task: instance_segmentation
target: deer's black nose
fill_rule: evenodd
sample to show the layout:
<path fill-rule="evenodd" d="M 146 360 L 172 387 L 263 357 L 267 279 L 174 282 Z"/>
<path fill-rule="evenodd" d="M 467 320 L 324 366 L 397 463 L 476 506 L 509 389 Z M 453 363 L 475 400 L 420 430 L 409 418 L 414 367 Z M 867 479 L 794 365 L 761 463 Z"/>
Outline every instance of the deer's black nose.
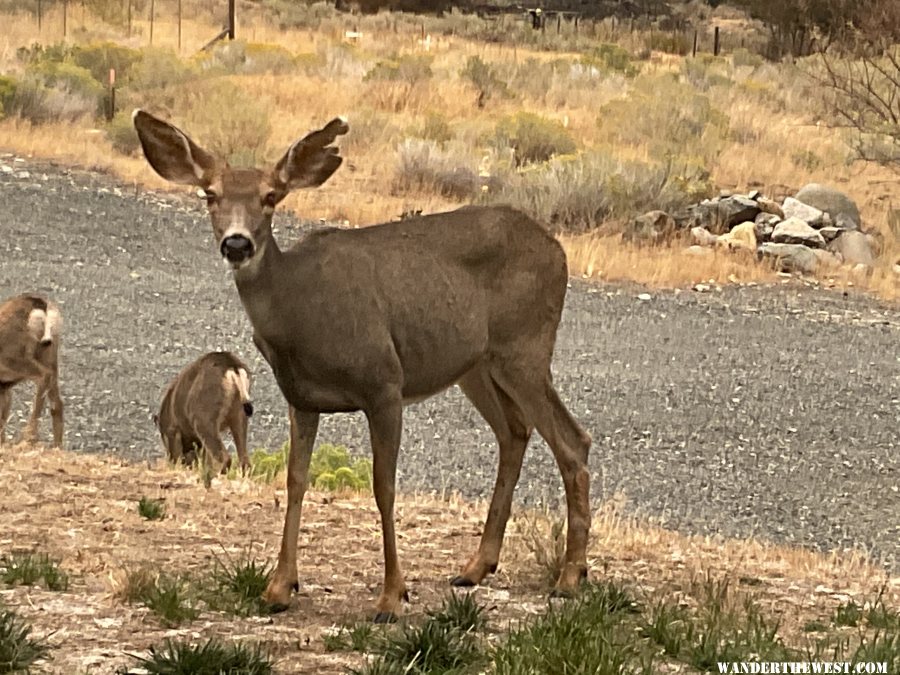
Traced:
<path fill-rule="evenodd" d="M 221 243 L 220 249 L 222 254 L 229 262 L 236 263 L 240 263 L 252 257 L 254 250 L 254 246 L 251 240 L 242 235 L 232 235 L 225 238 Z"/>

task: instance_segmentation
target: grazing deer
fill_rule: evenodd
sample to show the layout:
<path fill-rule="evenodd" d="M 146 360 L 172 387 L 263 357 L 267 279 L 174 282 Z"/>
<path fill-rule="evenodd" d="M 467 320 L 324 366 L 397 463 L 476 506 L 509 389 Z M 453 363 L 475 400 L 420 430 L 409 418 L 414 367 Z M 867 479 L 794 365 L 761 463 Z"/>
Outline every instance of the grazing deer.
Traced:
<path fill-rule="evenodd" d="M 243 473 L 250 467 L 247 449 L 247 434 L 248 418 L 254 413 L 250 394 L 250 380 L 247 368 L 239 358 L 230 352 L 211 352 L 188 364 L 167 387 L 159 412 L 154 418 L 169 458 L 173 462 L 181 461 L 189 465 L 197 460 L 196 449 L 205 449 L 207 462 L 214 470 L 221 469 L 224 473 L 230 467 L 231 459 L 221 439 L 222 432 L 227 428 L 231 432 Z"/>
<path fill-rule="evenodd" d="M 254 329 L 254 342 L 269 364 L 289 405 L 290 441 L 287 480 L 287 508 L 278 565 L 264 596 L 274 609 L 285 609 L 298 585 L 296 555 L 301 506 L 320 414 L 362 410 L 367 418 L 372 446 L 374 494 L 381 518 L 385 564 L 383 587 L 376 606 L 375 621 L 392 621 L 407 593 L 397 554 L 394 523 L 395 479 L 404 405 L 430 397 L 457 383 L 494 431 L 499 445 L 499 469 L 480 547 L 451 583 L 457 586 L 474 586 L 496 569 L 513 494 L 531 432 L 535 427 L 553 450 L 566 491 L 568 525 L 565 564 L 553 592 L 562 595 L 573 593 L 587 573 L 586 546 L 590 523 L 588 453 L 591 440 L 565 408 L 553 386 L 550 366 L 568 281 L 566 256 L 560 244 L 534 220 L 509 207 L 472 207 L 354 230 L 326 229 L 310 233 L 290 249 L 282 252 L 274 239 L 271 226 L 274 208 L 291 190 L 323 184 L 343 162 L 333 142 L 350 128 L 338 118 L 294 143 L 271 170 L 235 169 L 205 150 L 177 128 L 139 109 L 132 116 L 145 156 L 158 175 L 174 182 L 196 186 L 204 190 L 217 247 L 232 269 L 239 296 Z"/>
<path fill-rule="evenodd" d="M 63 418 L 63 405 L 59 390 L 58 360 L 62 323 L 61 313 L 57 305 L 46 298 L 35 294 L 22 294 L 9 299 L 0 304 L 0 446 L 4 441 L 4 431 L 11 410 L 12 388 L 24 379 L 35 382 L 36 390 L 32 411 L 22 436 L 24 441 L 33 442 L 37 440 L 37 426 L 44 407 L 45 399 L 49 399 L 55 447 L 62 447 L 64 427 Z"/>

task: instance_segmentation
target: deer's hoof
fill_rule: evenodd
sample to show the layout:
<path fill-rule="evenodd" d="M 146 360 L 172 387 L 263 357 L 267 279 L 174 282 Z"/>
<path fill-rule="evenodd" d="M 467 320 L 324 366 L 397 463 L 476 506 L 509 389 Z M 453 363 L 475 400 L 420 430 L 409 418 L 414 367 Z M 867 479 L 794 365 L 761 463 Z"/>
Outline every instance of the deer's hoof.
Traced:
<path fill-rule="evenodd" d="M 574 593 L 569 590 L 559 588 L 555 588 L 550 591 L 549 598 L 560 599 L 571 599 L 574 597 Z"/>
<path fill-rule="evenodd" d="M 266 608 L 269 614 L 277 614 L 285 612 L 289 607 L 289 603 L 277 602 L 270 602 L 266 603 Z"/>
<path fill-rule="evenodd" d="M 393 612 L 385 611 L 380 611 L 374 616 L 373 621 L 374 623 L 379 624 L 395 623 L 397 620 L 397 616 Z"/>
<path fill-rule="evenodd" d="M 462 588 L 473 587 L 477 585 L 477 584 L 469 578 L 459 575 L 450 580 L 450 585 L 454 587 L 458 587 Z"/>

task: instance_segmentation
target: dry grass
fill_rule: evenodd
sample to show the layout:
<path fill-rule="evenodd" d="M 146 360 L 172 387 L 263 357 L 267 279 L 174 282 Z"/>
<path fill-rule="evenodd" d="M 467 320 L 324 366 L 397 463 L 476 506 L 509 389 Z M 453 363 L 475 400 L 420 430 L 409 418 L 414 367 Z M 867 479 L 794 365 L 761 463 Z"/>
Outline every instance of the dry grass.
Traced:
<path fill-rule="evenodd" d="M 359 662 L 359 655 L 327 653 L 322 637 L 331 627 L 362 619 L 376 597 L 381 578 L 381 546 L 377 512 L 371 497 L 310 492 L 305 503 L 299 548 L 301 590 L 289 612 L 269 618 L 236 618 L 209 611 L 178 629 L 166 629 L 143 607 L 125 602 L 142 582 L 160 572 L 170 576 L 207 572 L 224 551 L 274 562 L 279 544 L 285 497 L 283 488 L 242 479 L 214 481 L 211 490 L 204 489 L 196 473 L 145 464 L 130 464 L 110 456 L 80 455 L 19 445 L 0 450 L 1 523 L 0 554 L 36 550 L 58 557 L 72 581 L 66 593 L 23 586 L 0 590 L 2 600 L 35 626 L 35 635 L 49 639 L 53 655 L 44 672 L 109 672 L 126 661 L 125 652 L 140 652 L 170 636 L 197 640 L 212 637 L 258 641 L 273 651 L 283 672 L 336 673 Z M 829 618 L 840 604 L 854 599 L 859 605 L 887 584 L 885 603 L 897 606 L 900 578 L 891 580 L 858 552 L 822 554 L 758 542 L 684 536 L 623 515 L 623 503 L 607 503 L 595 513 L 589 556 L 593 577 L 626 583 L 648 598 L 675 596 L 706 574 L 731 579 L 734 584 L 751 583 L 759 601 L 782 615 L 785 635 L 799 637 L 805 622 Z M 399 545 L 413 600 L 407 611 L 415 615 L 440 604 L 447 591 L 447 580 L 476 547 L 487 504 L 407 494 L 397 502 Z M 501 570 L 475 593 L 492 608 L 487 619 L 498 627 L 546 608 L 545 568 L 534 559 L 530 532 L 546 529 L 545 515 L 520 514 L 509 529 Z M 133 504 L 140 494 L 166 498 L 167 519 L 150 522 L 141 518 Z"/>
<path fill-rule="evenodd" d="M 246 41 L 281 45 L 295 54 L 314 55 L 323 64 L 307 73 L 234 75 L 227 78 L 270 111 L 271 130 L 266 156 L 273 160 L 299 135 L 341 113 L 349 116 L 352 132 L 342 142 L 347 163 L 323 188 L 290 196 L 284 205 L 307 218 L 346 221 L 351 227 L 387 220 L 411 210 L 430 212 L 455 207 L 458 203 L 425 188 L 401 193 L 396 187 L 397 147 L 405 139 L 415 135 L 429 114 L 440 114 L 477 164 L 499 121 L 523 108 L 564 124 L 581 149 L 608 151 L 625 160 L 652 162 L 671 149 L 686 166 L 701 163 L 715 187 L 739 190 L 758 189 L 777 199 L 812 181 L 832 183 L 857 199 L 867 228 L 883 234 L 886 249 L 882 265 L 869 278 L 854 278 L 845 272 L 829 284 L 840 287 L 852 284 L 891 300 L 900 296 L 900 285 L 891 265 L 900 257 L 900 245 L 887 223 L 896 177 L 884 169 L 851 161 L 840 132 L 823 125 L 811 85 L 791 66 L 735 64 L 731 59 L 686 61 L 682 58 L 654 53 L 646 61 L 634 61 L 651 92 L 669 73 L 693 84 L 727 120 L 727 135 L 713 140 L 709 134 L 668 150 L 638 128 L 635 142 L 619 143 L 597 114 L 606 104 L 631 96 L 638 85 L 615 70 L 592 77 L 573 74 L 584 53 L 485 43 L 434 33 L 427 49 L 421 42 L 422 19 L 398 15 L 354 17 L 326 12 L 324 18 L 309 21 L 312 27 L 280 30 L 262 10 L 241 10 L 239 33 Z M 686 259 L 677 248 L 638 252 L 610 237 L 565 237 L 572 271 L 590 277 L 631 280 L 656 286 L 677 286 L 705 281 L 769 282 L 776 276 L 752 261 L 722 256 Z M 169 189 L 139 158 L 119 155 L 89 119 L 73 125 L 33 126 L 17 119 L 0 120 L 0 150 L 108 171 L 129 183 Z M 41 35 L 34 20 L 25 14 L 0 15 L 4 28 L 0 41 L 0 71 L 19 71 L 14 50 L 37 39 L 46 44 L 61 39 L 61 16 L 56 8 L 46 16 Z M 138 48 L 148 45 L 149 27 L 145 17 L 135 17 L 132 38 L 125 38 L 122 28 L 103 24 L 80 9 L 69 11 L 69 42 L 84 42 L 111 39 Z M 222 18 L 209 10 L 219 5 L 187 0 L 180 53 L 186 59 L 219 30 Z M 432 76 L 416 83 L 364 79 L 378 62 L 404 55 L 430 56 Z M 515 97 L 493 96 L 483 109 L 476 107 L 476 87 L 460 74 L 471 56 L 479 56 L 509 86 Z M 176 26 L 170 8 L 159 5 L 153 45 L 175 48 Z M 161 92 L 133 93 L 124 105 L 157 106 Z M 655 111 L 682 106 L 662 96 L 641 104 Z M 361 29 L 363 38 L 351 46 L 342 36 L 346 29 Z M 626 47 L 638 52 L 641 35 L 619 36 Z M 165 93 L 180 99 L 194 86 L 190 82 Z M 641 107 L 629 115 L 626 107 L 625 119 L 641 119 Z M 634 204 L 635 210 L 655 208 L 649 204 Z M 203 128 L 188 129 L 203 140 Z M 597 29 L 598 39 L 605 39 L 603 27 Z"/>

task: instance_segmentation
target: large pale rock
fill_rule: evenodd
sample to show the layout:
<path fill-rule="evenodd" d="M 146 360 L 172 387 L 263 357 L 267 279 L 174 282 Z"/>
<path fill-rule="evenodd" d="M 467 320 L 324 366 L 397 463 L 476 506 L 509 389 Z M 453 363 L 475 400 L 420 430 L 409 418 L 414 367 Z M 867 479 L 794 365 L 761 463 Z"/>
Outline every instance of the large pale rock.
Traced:
<path fill-rule="evenodd" d="M 676 228 L 675 220 L 666 212 L 659 210 L 654 210 L 634 218 L 623 234 L 623 240 L 638 244 L 661 242 L 672 234 Z"/>
<path fill-rule="evenodd" d="M 762 213 L 776 216 L 780 220 L 785 218 L 785 215 L 780 205 L 774 200 L 764 197 L 759 197 L 756 201 Z"/>
<path fill-rule="evenodd" d="M 817 208 L 810 206 L 791 197 L 787 197 L 784 201 L 782 207 L 783 212 L 786 219 L 796 218 L 805 222 L 809 225 L 815 227 L 822 227 L 831 224 L 830 218 L 826 219 L 825 213 Z"/>
<path fill-rule="evenodd" d="M 847 195 L 833 188 L 815 183 L 810 183 L 799 190 L 795 197 L 801 202 L 829 214 L 836 225 L 845 229 L 860 229 L 862 224 L 858 207 L 854 201 Z"/>
<path fill-rule="evenodd" d="M 812 249 L 818 260 L 820 267 L 826 269 L 834 269 L 839 267 L 842 265 L 843 261 L 840 255 L 823 249 Z"/>
<path fill-rule="evenodd" d="M 732 249 L 741 249 L 755 252 L 757 247 L 757 240 L 755 231 L 756 227 L 755 223 L 751 221 L 747 221 L 736 226 L 729 232 L 718 237 L 717 244 Z"/>
<path fill-rule="evenodd" d="M 833 252 L 840 254 L 846 263 L 854 265 L 862 264 L 871 267 L 875 262 L 875 257 L 870 238 L 858 230 L 842 231 L 840 235 L 831 242 L 828 248 Z"/>
<path fill-rule="evenodd" d="M 699 226 L 691 228 L 690 234 L 692 241 L 701 246 L 712 246 L 716 244 L 718 237 L 704 228 Z"/>
<path fill-rule="evenodd" d="M 758 250 L 759 257 L 773 261 L 777 269 L 788 272 L 797 272 L 805 274 L 814 274 L 818 266 L 818 259 L 813 249 L 799 244 L 769 243 L 762 244 Z"/>
<path fill-rule="evenodd" d="M 772 242 L 787 244 L 801 244 L 816 248 L 824 248 L 826 244 L 825 240 L 820 233 L 805 221 L 797 217 L 791 217 L 786 220 L 776 225 L 772 233 L 771 238 Z"/>

